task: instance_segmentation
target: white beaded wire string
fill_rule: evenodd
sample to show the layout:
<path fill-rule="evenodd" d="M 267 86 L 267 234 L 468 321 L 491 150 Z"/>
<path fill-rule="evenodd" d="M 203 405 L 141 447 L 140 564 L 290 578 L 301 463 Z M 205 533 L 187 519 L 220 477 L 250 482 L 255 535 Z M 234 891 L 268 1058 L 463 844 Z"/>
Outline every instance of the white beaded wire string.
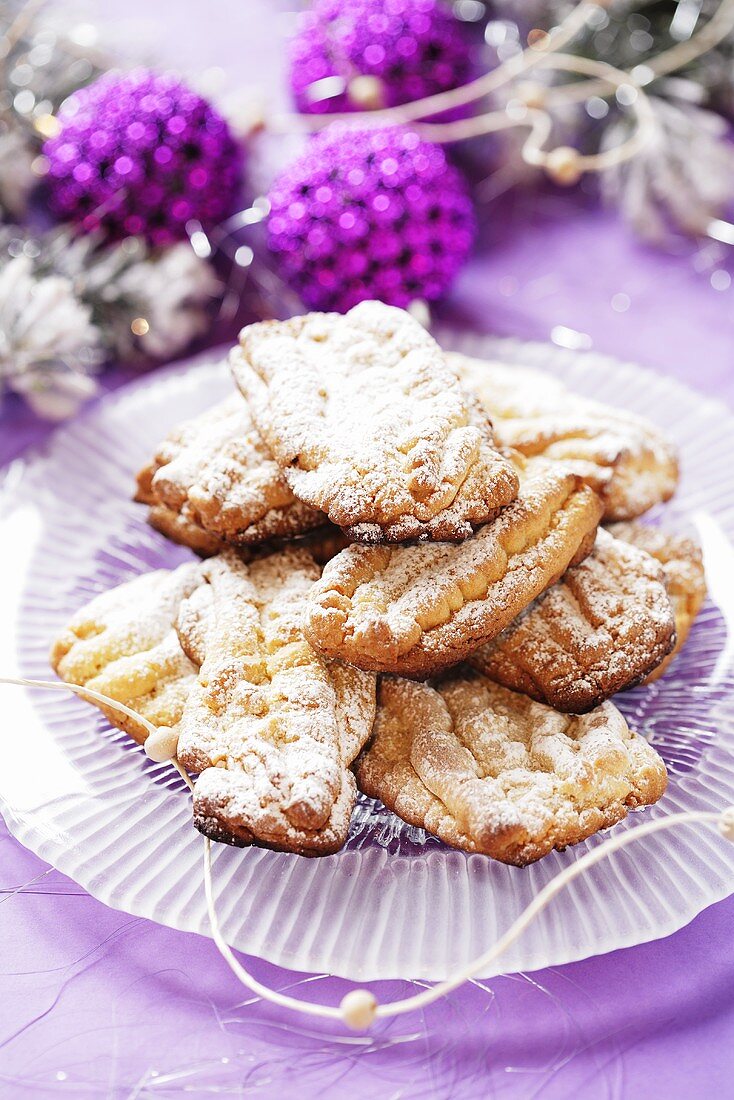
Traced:
<path fill-rule="evenodd" d="M 700 31 L 628 72 L 598 60 L 558 52 L 586 28 L 600 8 L 609 5 L 610 0 L 582 0 L 557 27 L 537 35 L 524 50 L 467 84 L 401 106 L 368 112 L 371 125 L 412 123 L 425 139 L 440 143 L 453 142 L 514 127 L 531 126 L 531 132 L 520 153 L 527 164 L 543 168 L 558 184 L 573 184 L 585 173 L 599 173 L 630 160 L 657 138 L 658 125 L 644 86 L 656 78 L 679 69 L 715 47 L 734 27 L 734 0 L 722 0 L 721 5 Z M 619 145 L 596 154 L 582 154 L 572 147 L 543 148 L 552 131 L 552 118 L 545 105 L 570 104 L 595 94 L 607 96 L 627 84 L 637 93 L 630 106 L 636 119 L 635 131 Z M 558 86 L 534 88 L 538 100 L 519 115 L 507 106 L 445 124 L 422 121 L 430 116 L 475 102 L 528 74 L 536 67 L 583 74 L 595 79 Z M 270 131 L 318 130 L 336 120 L 358 126 L 361 114 L 339 112 L 317 115 L 278 116 L 265 122 Z"/>
<path fill-rule="evenodd" d="M 474 102 L 526 73 L 541 61 L 544 56 L 569 44 L 609 0 L 582 0 L 559 25 L 543 35 L 524 50 L 503 62 L 494 69 L 459 87 L 394 107 L 369 112 L 370 121 L 379 124 L 408 123 Z M 355 113 L 335 112 L 315 116 L 303 115 L 279 116 L 273 124 L 285 125 L 290 129 L 318 130 L 335 121 L 354 122 Z"/>
<path fill-rule="evenodd" d="M 527 164 L 544 168 L 558 183 L 575 183 L 582 173 L 604 171 L 632 158 L 657 136 L 658 126 L 649 98 L 638 88 L 631 84 L 635 94 L 629 105 L 636 123 L 634 132 L 616 147 L 594 154 L 581 154 L 571 147 L 560 147 L 550 150 L 544 148 L 552 129 L 551 115 L 540 106 L 546 91 L 541 85 L 526 90 L 527 101 L 522 117 L 513 117 L 502 111 L 492 112 L 448 123 L 421 123 L 415 128 L 429 140 L 443 143 L 456 141 L 501 129 L 529 125 L 532 129 L 522 148 L 522 156 Z M 555 54 L 541 60 L 545 67 L 585 75 L 596 75 L 614 89 L 630 86 L 630 75 L 602 61 L 563 54 Z"/>
<path fill-rule="evenodd" d="M 205 896 L 212 937 L 221 955 L 239 981 L 254 994 L 279 1007 L 338 1022 L 354 1030 L 368 1030 L 376 1020 L 389 1018 L 424 1009 L 475 977 L 503 955 L 560 892 L 587 870 L 607 857 L 640 839 L 685 824 L 704 824 L 716 827 L 724 838 L 734 842 L 734 806 L 721 811 L 685 811 L 645 823 L 632 830 L 612 836 L 567 867 L 546 885 L 506 931 L 488 950 L 454 973 L 451 977 L 412 996 L 381 1005 L 367 989 L 357 988 L 347 993 L 338 1006 L 320 1005 L 289 996 L 262 984 L 238 960 L 224 938 L 216 911 L 212 870 L 211 841 L 205 836 L 203 868 Z M 153 739 L 152 759 L 159 760 L 159 729 L 131 708 L 120 702 L 86 687 L 61 682 L 15 677 L 0 677 L 0 683 L 41 689 L 69 691 L 118 711 L 139 723 Z M 168 759 L 192 792 L 195 786 L 174 755 Z"/>

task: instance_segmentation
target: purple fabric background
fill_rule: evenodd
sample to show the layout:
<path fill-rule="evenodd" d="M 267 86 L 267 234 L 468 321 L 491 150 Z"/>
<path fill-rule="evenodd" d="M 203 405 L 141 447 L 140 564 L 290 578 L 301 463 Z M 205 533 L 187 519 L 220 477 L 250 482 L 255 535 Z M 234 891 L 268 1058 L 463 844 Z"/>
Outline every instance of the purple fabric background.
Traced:
<path fill-rule="evenodd" d="M 11 1097 L 273 1096 L 296 1089 L 302 1097 L 352 1097 L 529 1098 L 664 1096 L 671 1099 L 730 1094 L 734 1071 L 734 898 L 721 903 L 666 940 L 556 969 L 472 984 L 420 1017 L 406 1017 L 372 1036 L 331 1036 L 327 1029 L 250 1001 L 207 939 L 168 930 L 106 908 L 18 845 L 0 826 L 0 1095 Z M 562 194 L 518 201 L 490 213 L 485 239 L 445 307 L 443 318 L 480 330 L 547 340 L 557 325 L 586 333 L 596 348 L 664 371 L 734 406 L 734 288 L 713 290 L 711 273 L 728 261 L 710 247 L 665 255 L 637 244 L 615 218 Z M 156 54 L 183 70 L 222 66 L 226 86 L 264 84 L 280 96 L 280 36 L 286 28 L 284 6 L 269 0 L 212 0 L 205 6 L 175 0 L 109 0 L 98 8 L 119 34 L 131 18 L 148 19 Z M 0 405 L 0 465 L 49 431 L 17 403 Z M 279 988 L 291 988 L 305 977 L 253 960 L 255 973 Z M 121 385 L 132 373 L 121 368 L 107 376 L 107 385 Z M 339 999 L 345 984 L 327 979 L 329 1000 Z M 382 995 L 400 996 L 401 983 L 389 983 Z"/>

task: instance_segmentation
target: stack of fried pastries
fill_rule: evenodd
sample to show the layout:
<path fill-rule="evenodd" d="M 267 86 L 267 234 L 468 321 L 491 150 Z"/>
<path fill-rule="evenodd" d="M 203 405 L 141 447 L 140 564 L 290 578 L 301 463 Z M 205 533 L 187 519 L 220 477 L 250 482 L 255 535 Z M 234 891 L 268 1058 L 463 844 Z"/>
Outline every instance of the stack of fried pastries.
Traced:
<path fill-rule="evenodd" d="M 51 661 L 60 677 L 127 704 L 164 733 L 195 780 L 194 824 L 212 839 L 312 855 L 336 852 L 346 840 L 358 789 L 450 845 L 521 866 L 588 836 L 663 795 L 665 765 L 609 700 L 615 693 L 659 676 L 683 643 L 706 594 L 700 550 L 688 539 L 631 521 L 674 492 L 678 465 L 672 445 L 647 421 L 576 396 L 545 374 L 445 353 L 407 312 L 367 301 L 343 315 L 318 314 L 246 327 L 230 359 L 236 389 L 224 402 L 173 428 L 139 474 L 137 496 L 157 530 L 201 555 L 177 569 L 141 576 L 92 600 L 55 640 Z M 107 717 L 142 743 L 144 726 L 107 708 Z"/>

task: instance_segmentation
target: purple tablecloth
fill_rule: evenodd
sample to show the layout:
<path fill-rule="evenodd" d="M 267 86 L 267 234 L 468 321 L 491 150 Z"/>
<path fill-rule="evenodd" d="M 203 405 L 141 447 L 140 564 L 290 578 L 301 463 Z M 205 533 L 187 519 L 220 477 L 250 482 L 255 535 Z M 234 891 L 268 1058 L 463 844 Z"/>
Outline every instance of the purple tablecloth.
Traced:
<path fill-rule="evenodd" d="M 671 1099 L 731 1094 L 734 1071 L 734 898 L 721 903 L 666 940 L 551 970 L 472 984 L 420 1017 L 407 1017 L 371 1037 L 329 1035 L 329 1029 L 251 1002 L 207 939 L 171 931 L 108 909 L 19 846 L 0 826 L 0 1095 L 11 1097 L 131 1097 L 229 1095 L 355 1097 L 517 1098 L 664 1096 Z M 446 319 L 480 330 L 565 342 L 581 332 L 596 348 L 665 371 L 734 406 L 734 289 L 714 290 L 711 272 L 726 265 L 710 248 L 680 255 L 659 254 L 636 244 L 614 218 L 589 209 L 564 195 L 517 202 L 489 224 L 479 254 L 463 274 L 445 310 Z M 281 18 L 272 0 L 217 0 L 207 5 L 158 0 L 153 15 L 165 32 L 156 38 L 156 50 L 173 64 L 193 70 L 221 64 L 229 84 L 278 83 Z M 0 465 L 49 430 L 9 402 L 0 411 Z M 254 973 L 282 989 L 305 978 L 253 960 Z M 145 0 L 127 0 L 99 6 L 110 18 L 149 15 Z M 121 384 L 131 375 L 120 369 L 108 378 L 109 385 Z M 343 983 L 331 983 L 334 1000 L 342 993 Z M 400 995 L 400 983 L 392 983 L 390 996 Z"/>

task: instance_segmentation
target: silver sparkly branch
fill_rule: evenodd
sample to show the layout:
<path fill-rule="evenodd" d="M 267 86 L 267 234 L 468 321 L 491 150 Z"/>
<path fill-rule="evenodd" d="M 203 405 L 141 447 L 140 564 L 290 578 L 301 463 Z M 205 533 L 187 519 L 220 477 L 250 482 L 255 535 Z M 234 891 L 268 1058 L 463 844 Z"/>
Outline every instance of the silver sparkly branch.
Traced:
<path fill-rule="evenodd" d="M 94 375 L 110 360 L 167 359 L 179 353 L 210 327 L 214 304 L 219 300 L 221 287 L 208 261 L 198 258 L 187 242 L 151 253 L 143 241 L 131 238 L 113 246 L 102 246 L 90 236 L 73 237 L 68 231 L 54 231 L 37 239 L 14 226 L 0 233 L 0 396 L 5 389 L 24 395 L 38 413 L 57 419 L 68 415 L 95 390 Z"/>
<path fill-rule="evenodd" d="M 80 302 L 69 279 L 55 274 L 40 275 L 35 271 L 32 258 L 22 253 L 6 262 L 0 270 L 0 393 L 5 389 L 22 394 L 37 414 L 53 419 L 62 419 L 75 411 L 79 404 L 94 392 L 96 386 L 87 373 L 98 359 L 100 333 L 92 321 L 90 307 Z"/>
<path fill-rule="evenodd" d="M 104 342 L 111 356 L 126 360 L 171 358 L 185 349 L 195 338 L 204 334 L 211 325 L 213 303 L 220 298 L 221 287 L 210 264 L 196 255 L 189 243 L 185 242 L 152 252 L 140 238 L 129 238 L 113 246 L 101 247 L 94 236 L 85 235 L 73 238 L 66 234 L 55 235 L 46 262 L 72 280 L 79 299 L 91 307 L 94 320 L 104 333 Z"/>
<path fill-rule="evenodd" d="M 0 214 L 18 219 L 25 212 L 29 195 L 38 179 L 34 168 L 44 138 L 53 132 L 55 112 L 66 97 L 120 60 L 98 44 L 98 30 L 83 19 L 75 5 L 68 3 L 50 3 L 45 0 L 0 0 Z"/>
<path fill-rule="evenodd" d="M 642 237 L 655 242 L 663 241 L 673 227 L 694 236 L 705 234 L 711 219 L 717 217 L 734 193 L 734 148 L 726 138 L 727 125 L 721 117 L 711 112 L 685 104 L 678 104 L 655 97 L 650 97 L 658 122 L 658 140 L 632 160 L 602 176 L 602 189 L 606 198 L 618 205 L 625 219 Z M 624 139 L 628 124 L 621 119 L 605 129 L 601 147 L 611 147 Z"/>
<path fill-rule="evenodd" d="M 662 241 L 673 231 L 697 236 L 734 198 L 733 153 L 725 121 L 715 111 L 734 116 L 734 31 L 681 69 L 658 76 L 646 65 L 651 59 L 698 34 L 719 11 L 721 0 L 610 0 L 598 8 L 586 31 L 573 42 L 573 52 L 608 63 L 640 80 L 650 96 L 658 124 L 656 141 L 630 162 L 610 170 L 600 181 L 606 199 L 618 205 L 627 222 L 646 239 Z M 595 90 L 570 109 L 554 110 L 555 140 L 590 153 L 612 149 L 630 136 L 631 128 L 624 98 Z M 576 0 L 495 0 L 487 6 L 485 38 L 496 60 L 518 51 L 532 26 L 546 30 L 560 23 L 574 6 Z M 535 74 L 535 79 L 549 83 L 568 82 L 568 74 Z M 511 146 L 507 154 L 513 164 L 519 159 Z"/>

